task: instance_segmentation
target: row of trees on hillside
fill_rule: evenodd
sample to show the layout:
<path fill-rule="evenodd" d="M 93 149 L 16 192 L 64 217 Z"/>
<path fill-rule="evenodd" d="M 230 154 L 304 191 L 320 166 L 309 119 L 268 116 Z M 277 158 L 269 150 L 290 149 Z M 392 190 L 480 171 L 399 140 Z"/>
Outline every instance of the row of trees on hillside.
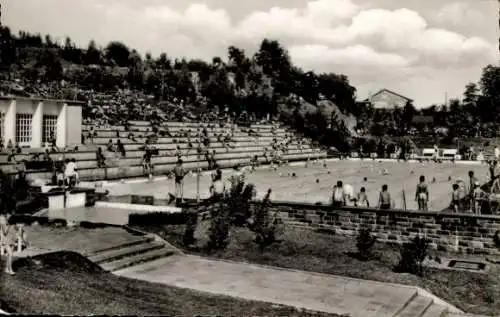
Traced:
<path fill-rule="evenodd" d="M 262 41 L 260 48 L 254 56 L 247 56 L 243 50 L 233 46 L 228 47 L 227 63 L 220 57 L 214 57 L 210 63 L 202 60 L 171 59 L 164 53 L 157 58 L 148 53 L 143 57 L 135 50 L 120 42 L 111 42 L 104 48 L 99 48 L 93 40 L 86 49 L 77 47 L 70 38 L 66 38 L 64 45 L 57 43 L 48 35 L 44 37 L 23 32 L 15 37 L 7 27 L 1 30 L 3 40 L 1 50 L 1 67 L 30 80 L 58 81 L 63 80 L 99 91 L 107 91 L 119 88 L 128 88 L 139 89 L 155 95 L 160 99 L 167 99 L 173 96 L 191 103 L 197 99 L 197 94 L 207 97 L 211 105 L 228 105 L 236 111 L 245 110 L 269 113 L 276 113 L 276 103 L 280 97 L 295 94 L 314 104 L 319 98 L 320 94 L 333 101 L 347 111 L 353 110 L 355 97 L 355 88 L 350 85 L 347 76 L 330 73 L 326 74 L 317 74 L 305 71 L 293 65 L 287 51 L 276 41 L 266 39 Z M 193 81 L 192 73 L 197 73 L 197 78 Z M 255 106 L 258 109 L 247 109 Z"/>

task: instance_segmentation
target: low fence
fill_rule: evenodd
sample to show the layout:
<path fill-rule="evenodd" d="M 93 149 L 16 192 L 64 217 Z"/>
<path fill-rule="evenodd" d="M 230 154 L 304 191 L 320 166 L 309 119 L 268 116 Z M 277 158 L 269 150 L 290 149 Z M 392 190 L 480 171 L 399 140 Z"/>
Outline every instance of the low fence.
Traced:
<path fill-rule="evenodd" d="M 395 210 L 381 210 L 373 208 L 343 207 L 335 209 L 331 206 L 302 203 L 272 202 L 270 212 L 278 212 L 285 224 L 307 228 L 333 231 L 337 234 L 356 235 L 361 228 L 369 228 L 377 237 L 379 241 L 401 244 L 407 242 L 417 235 L 428 238 L 431 242 L 431 248 L 446 251 L 476 254 L 500 254 L 500 216 L 463 214 L 436 212 L 426 212 Z"/>

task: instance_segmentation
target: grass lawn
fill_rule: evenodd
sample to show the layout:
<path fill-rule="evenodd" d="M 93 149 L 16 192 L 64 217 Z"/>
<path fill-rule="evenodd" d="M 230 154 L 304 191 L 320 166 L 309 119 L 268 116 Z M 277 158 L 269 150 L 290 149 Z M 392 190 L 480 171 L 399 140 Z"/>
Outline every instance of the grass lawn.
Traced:
<path fill-rule="evenodd" d="M 376 257 L 369 261 L 361 261 L 349 255 L 348 252 L 356 252 L 355 240 L 351 238 L 316 232 L 298 228 L 286 227 L 282 243 L 271 246 L 261 253 L 253 241 L 254 236 L 248 229 L 240 228 L 233 228 L 230 234 L 230 244 L 226 250 L 210 253 L 208 257 L 239 261 L 243 261 L 280 267 L 325 273 L 378 281 L 420 286 L 448 302 L 469 313 L 496 315 L 500 312 L 500 268 L 496 266 L 491 267 L 488 274 L 482 274 L 469 272 L 433 269 L 427 269 L 424 278 L 405 273 L 394 273 L 393 268 L 399 259 L 399 247 L 382 244 L 375 245 Z M 157 233 L 173 244 L 182 248 L 182 237 L 184 230 L 184 226 L 141 227 L 140 229 Z M 207 241 L 205 232 L 208 226 L 208 220 L 198 225 L 196 236 L 198 240 L 197 245 L 202 246 Z M 189 252 L 207 256 L 201 249 Z M 447 256 L 441 252 L 440 256 Z"/>
<path fill-rule="evenodd" d="M 16 277 L 0 273 L 0 309 L 21 314 L 89 315 L 152 315 L 183 316 L 206 315 L 235 316 L 327 316 L 335 317 L 335 315 L 301 311 L 291 308 L 259 302 L 241 300 L 223 296 L 217 296 L 199 292 L 124 278 L 103 271 L 97 266 L 77 253 L 69 252 L 57 252 L 15 261 L 14 268 L 17 273 Z"/>

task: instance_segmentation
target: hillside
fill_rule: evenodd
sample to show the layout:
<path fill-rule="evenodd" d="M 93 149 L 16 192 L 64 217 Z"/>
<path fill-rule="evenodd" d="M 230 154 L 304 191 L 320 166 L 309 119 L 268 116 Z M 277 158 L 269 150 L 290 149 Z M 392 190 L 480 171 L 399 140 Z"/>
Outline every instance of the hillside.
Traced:
<path fill-rule="evenodd" d="M 355 88 L 351 86 L 346 76 L 332 73 L 318 74 L 311 71 L 305 71 L 293 65 L 288 53 L 278 41 L 267 39 L 263 40 L 257 52 L 252 56 L 247 56 L 242 49 L 230 45 L 227 57 L 215 57 L 209 62 L 201 60 L 171 59 L 165 52 L 156 58 L 147 53 L 143 57 L 135 50 L 119 42 L 111 42 L 101 49 L 92 40 L 86 48 L 77 47 L 68 37 L 63 45 L 53 41 L 49 35 L 31 34 L 22 31 L 17 36 L 12 34 L 8 27 L 0 29 L 3 40 L 0 44 L 0 91 L 4 94 L 17 94 L 50 98 L 78 99 L 92 105 L 95 109 L 86 109 L 84 115 L 89 119 L 101 118 L 112 120 L 125 117 L 131 119 L 146 111 L 151 115 L 154 110 L 176 106 L 182 108 L 183 116 L 196 117 L 201 112 L 225 112 L 237 118 L 243 113 L 256 119 L 264 118 L 269 115 L 281 120 L 283 108 L 288 112 L 295 112 L 297 104 L 288 102 L 278 105 L 281 100 L 290 100 L 292 96 L 297 96 L 312 107 L 306 112 L 311 113 L 318 112 L 327 117 L 333 108 L 342 122 L 350 115 L 355 104 Z M 342 133 L 349 134 L 348 128 Z M 322 119 L 329 121 L 331 116 Z M 327 139 L 320 136 L 320 140 Z"/>

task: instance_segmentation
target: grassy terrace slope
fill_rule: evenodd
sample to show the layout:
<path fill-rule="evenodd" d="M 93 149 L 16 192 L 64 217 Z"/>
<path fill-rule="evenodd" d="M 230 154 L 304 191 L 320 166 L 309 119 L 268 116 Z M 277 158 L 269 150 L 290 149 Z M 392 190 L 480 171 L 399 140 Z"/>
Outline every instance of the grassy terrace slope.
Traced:
<path fill-rule="evenodd" d="M 0 273 L 0 296 L 1 300 L 0 309 L 21 314 L 89 315 L 165 315 L 169 316 L 180 315 L 188 316 L 197 315 L 246 316 L 312 316 L 307 312 L 300 312 L 294 309 L 260 302 L 247 301 L 221 296 L 216 296 L 184 289 L 123 278 L 104 272 L 98 267 L 78 254 L 71 252 L 57 252 L 26 259 L 18 259 L 15 263 L 16 276 L 10 276 Z M 314 313 L 314 316 L 336 316 L 332 315 Z"/>

